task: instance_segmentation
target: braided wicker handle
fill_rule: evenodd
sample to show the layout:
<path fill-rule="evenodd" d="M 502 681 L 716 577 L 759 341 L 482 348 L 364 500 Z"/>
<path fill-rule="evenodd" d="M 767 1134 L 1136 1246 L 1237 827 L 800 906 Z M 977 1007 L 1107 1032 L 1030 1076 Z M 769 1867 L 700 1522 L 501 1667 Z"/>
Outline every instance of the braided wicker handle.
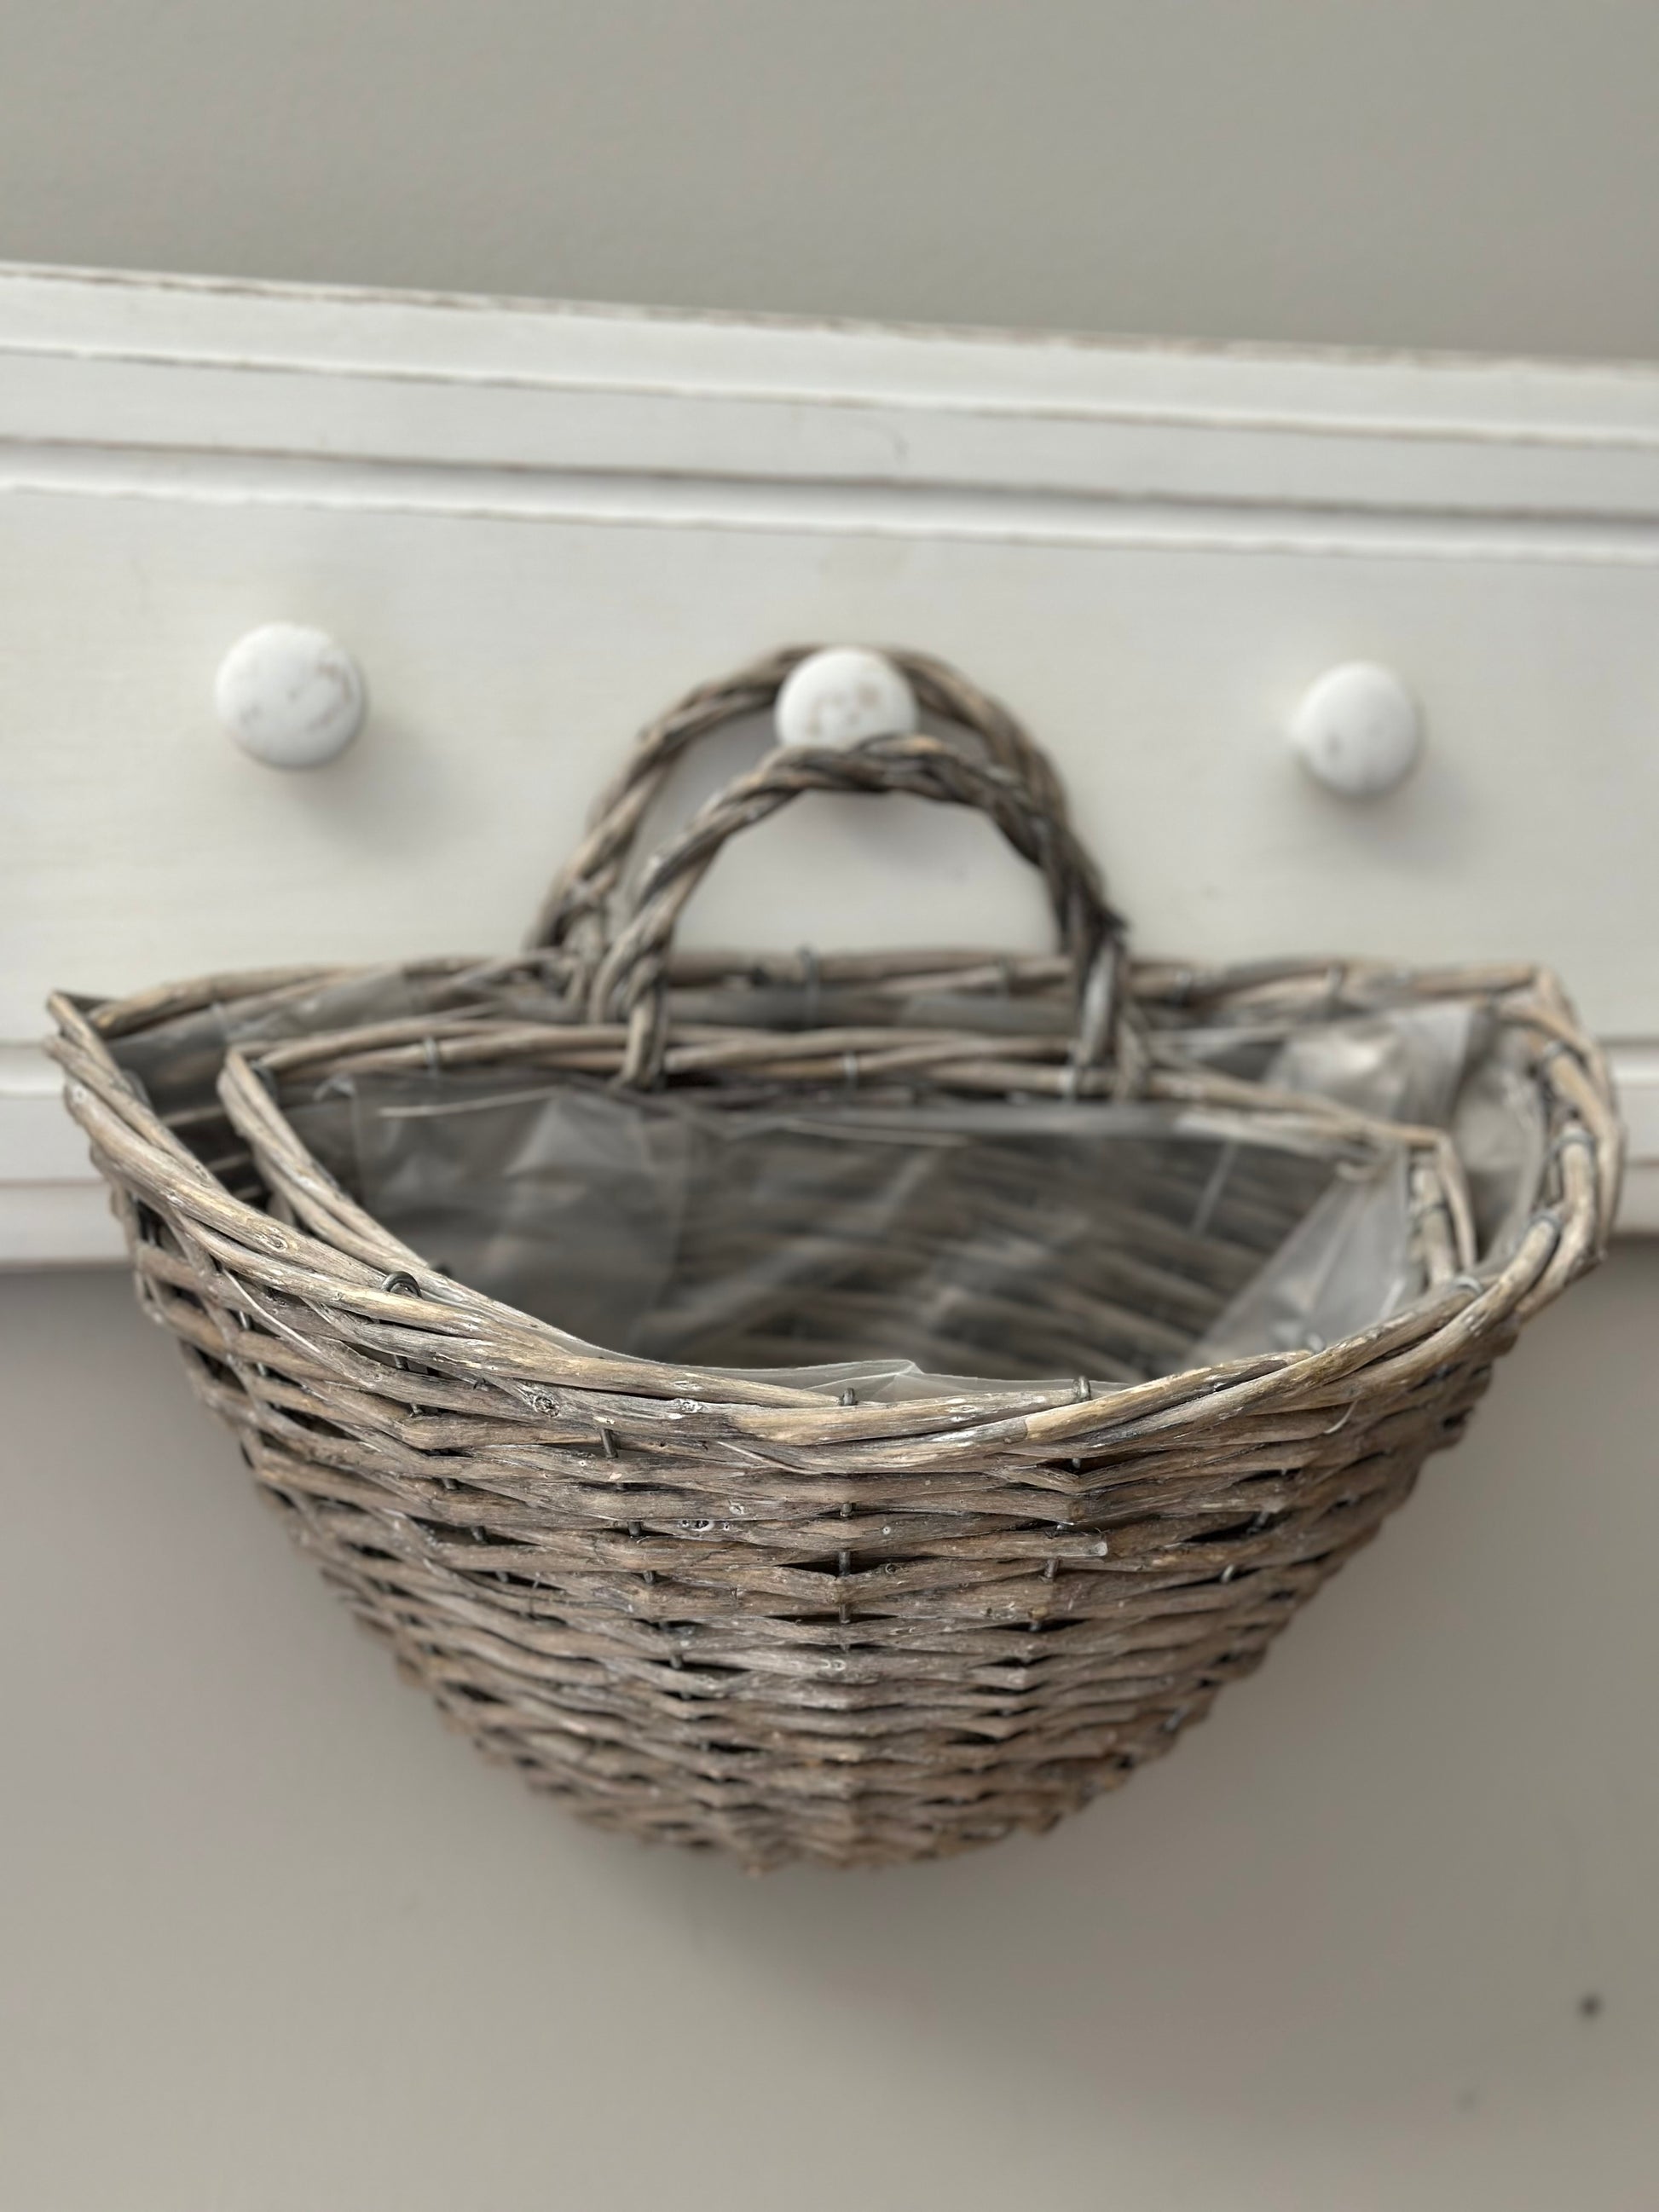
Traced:
<path fill-rule="evenodd" d="M 1073 1056 L 1079 1065 L 1094 1065 L 1114 1054 L 1123 1003 L 1119 973 L 1124 956 L 1125 925 L 1105 901 L 1097 872 L 1065 817 L 1017 775 L 933 736 L 876 738 L 849 748 L 784 747 L 715 796 L 652 859 L 599 961 L 590 988 L 589 1018 L 602 1023 L 627 1017 L 631 1032 L 623 1079 L 637 1085 L 656 1079 L 665 1033 L 665 971 L 675 926 L 689 898 L 729 837 L 763 821 L 806 792 L 902 793 L 973 808 L 988 815 L 1012 847 L 1042 872 L 1076 980 L 1079 1019 Z"/>
<path fill-rule="evenodd" d="M 586 840 L 551 885 L 526 940 L 531 949 L 565 945 L 583 931 L 601 946 L 606 936 L 605 915 L 635 847 L 641 821 L 680 757 L 699 739 L 743 717 L 770 711 L 785 680 L 798 664 L 820 649 L 810 646 L 783 648 L 690 692 L 641 732 L 623 770 L 599 799 Z M 1065 797 L 1053 767 L 1012 714 L 945 663 L 920 653 L 885 648 L 887 658 L 903 672 L 922 710 L 972 735 L 989 760 L 1009 772 L 1058 820 L 1066 817 Z"/>

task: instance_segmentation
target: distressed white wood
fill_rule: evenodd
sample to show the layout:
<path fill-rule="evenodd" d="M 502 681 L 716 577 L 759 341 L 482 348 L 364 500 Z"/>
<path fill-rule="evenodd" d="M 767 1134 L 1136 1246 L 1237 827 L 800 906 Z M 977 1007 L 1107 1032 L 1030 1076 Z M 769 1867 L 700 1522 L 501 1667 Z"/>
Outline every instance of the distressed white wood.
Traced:
<path fill-rule="evenodd" d="M 917 727 L 918 707 L 908 679 L 889 657 L 867 648 L 837 646 L 811 654 L 795 666 L 780 690 L 773 714 L 777 742 L 783 746 L 846 746 L 877 737 L 909 733 Z"/>
<path fill-rule="evenodd" d="M 214 688 L 215 709 L 231 741 L 257 763 L 287 770 L 312 770 L 337 759 L 358 734 L 366 712 L 367 693 L 362 674 L 348 651 L 325 632 L 312 626 L 273 621 L 239 638 L 219 665 Z"/>
<path fill-rule="evenodd" d="M 1626 1219 L 1659 1222 L 1659 1143 L 1647 1044 L 1659 1052 L 1659 886 L 1650 862 L 1659 782 L 1659 372 L 1530 363 L 1354 358 L 854 328 L 19 270 L 0 275 L 0 728 L 7 732 L 0 869 L 0 1038 L 28 1044 L 50 985 L 112 992 L 206 969 L 510 945 L 633 728 L 687 684 L 784 640 L 910 643 L 957 660 L 1025 714 L 1054 751 L 1142 949 L 1224 957 L 1325 948 L 1409 959 L 1547 957 L 1620 1052 L 1638 1158 Z M 1042 902 L 983 826 L 907 805 L 793 808 L 723 859 L 686 917 L 690 936 L 731 942 L 1041 941 Z M 261 775 L 227 743 L 212 711 L 212 676 L 229 642 L 277 615 L 342 640 L 374 678 L 374 715 L 324 775 Z M 1359 659 L 1397 669 L 1420 702 L 1430 739 L 1411 778 L 1378 805 L 1349 805 L 1301 771 L 1285 736 L 1322 670 Z M 55 1151 L 55 1110 L 17 1058 L 0 1084 L 0 1252 L 73 1258 L 86 1239 L 84 1164 Z M 765 745 L 758 728 L 688 772 L 688 797 Z"/>
<path fill-rule="evenodd" d="M 37 1046 L 0 1046 L 0 1266 L 75 1264 L 117 1260 L 123 1253 L 119 1232 L 110 1212 L 106 1189 L 90 1168 L 84 1138 L 62 1109 L 58 1072 Z"/>
<path fill-rule="evenodd" d="M 1304 695 L 1291 725 L 1291 739 L 1304 767 L 1322 785 L 1346 798 L 1372 800 L 1396 789 L 1415 766 L 1422 746 L 1421 718 L 1414 698 L 1396 672 L 1371 662 L 1347 662 L 1323 672 Z"/>

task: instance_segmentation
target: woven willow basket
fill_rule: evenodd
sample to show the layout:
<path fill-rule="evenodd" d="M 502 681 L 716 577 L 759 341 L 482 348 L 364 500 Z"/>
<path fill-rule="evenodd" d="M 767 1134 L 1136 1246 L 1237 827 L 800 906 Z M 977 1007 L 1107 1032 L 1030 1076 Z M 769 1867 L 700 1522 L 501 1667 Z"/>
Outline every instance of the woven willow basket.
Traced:
<path fill-rule="evenodd" d="M 1232 970 L 1131 963 L 1049 767 L 1004 710 L 937 662 L 896 654 L 938 735 L 878 739 L 847 750 L 780 749 L 702 809 L 628 887 L 628 860 L 648 803 L 689 744 L 736 716 L 765 711 L 800 653 L 787 652 L 695 693 L 646 732 L 520 956 L 399 970 L 398 1018 L 341 1017 L 342 1006 L 384 1009 L 385 993 L 345 970 L 218 977 L 118 1002 L 54 1000 L 69 1102 L 115 1195 L 145 1306 L 179 1339 L 198 1393 L 234 1427 L 248 1464 L 301 1544 L 456 1725 L 593 1821 L 649 1838 L 726 1847 L 756 1869 L 801 1855 L 843 1865 L 928 1857 L 1050 1824 L 1168 1748 L 1408 1493 L 1426 1455 L 1453 1442 L 1518 1328 L 1601 1253 L 1615 1200 L 1620 1143 L 1603 1065 L 1550 975 L 1522 966 L 1413 973 L 1322 960 Z M 708 1095 L 734 1083 L 937 1098 L 1151 1098 L 1231 1117 L 1267 1146 L 1406 1146 L 1424 1295 L 1345 1341 L 1131 1382 L 949 1384 L 898 1399 L 652 1361 L 591 1348 L 439 1273 L 368 1214 L 306 1152 L 285 1110 L 295 1085 L 337 1070 L 511 1068 Z M 1057 957 L 926 953 L 812 958 L 672 955 L 675 919 L 725 840 L 807 791 L 906 793 L 983 810 L 1044 878 L 1061 936 Z M 1499 1259 L 1479 1255 L 1462 1171 L 1443 1131 L 1384 1127 L 1334 1106 L 1204 1072 L 1182 1049 L 1200 1024 L 1308 1025 L 1431 1001 L 1466 1001 L 1512 1042 L 1550 1136 L 1522 1226 Z M 1194 1239 L 1179 1259 L 1199 1307 L 1237 1280 L 1237 1255 Z M 771 1025 L 792 991 L 794 1026 Z"/>

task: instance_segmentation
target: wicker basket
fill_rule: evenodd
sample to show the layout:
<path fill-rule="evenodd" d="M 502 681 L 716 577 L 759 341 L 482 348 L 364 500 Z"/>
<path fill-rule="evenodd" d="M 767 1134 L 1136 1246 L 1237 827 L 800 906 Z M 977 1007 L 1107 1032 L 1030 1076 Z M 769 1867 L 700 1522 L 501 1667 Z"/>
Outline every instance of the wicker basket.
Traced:
<path fill-rule="evenodd" d="M 1051 1823 L 1169 1747 L 1408 1492 L 1425 1455 L 1453 1442 L 1518 1328 L 1602 1251 L 1616 1195 L 1620 1145 L 1604 1066 L 1548 974 L 1521 966 L 1412 974 L 1328 960 L 1207 971 L 1124 959 L 1122 931 L 1070 825 L 1053 772 L 1006 712 L 937 662 L 896 654 L 940 736 L 879 739 L 845 750 L 781 749 L 707 805 L 626 890 L 627 861 L 647 803 L 688 744 L 735 716 L 766 709 L 799 653 L 787 652 L 696 693 L 647 732 L 520 956 L 400 970 L 401 1018 L 357 1019 L 386 1000 L 342 970 L 220 977 L 119 1002 L 54 1000 L 70 1103 L 115 1195 L 145 1305 L 181 1342 L 198 1393 L 234 1425 L 248 1463 L 301 1544 L 457 1726 L 591 1820 L 644 1838 L 725 1847 L 757 1869 L 800 1855 L 844 1865 L 931 1856 Z M 672 1090 L 731 1085 L 905 1086 L 906 1097 L 1146 1097 L 1235 1117 L 1266 1143 L 1405 1146 L 1426 1291 L 1403 1311 L 1326 1348 L 1264 1354 L 1126 1385 L 1012 1383 L 886 1398 L 635 1358 L 588 1347 L 436 1272 L 355 1202 L 299 1143 L 285 1105 L 295 1083 L 333 1069 L 521 1067 Z M 751 958 L 671 954 L 675 919 L 724 841 L 805 791 L 907 792 L 983 810 L 1044 878 L 1061 934 L 1058 957 L 999 959 L 979 953 Z M 1199 1024 L 1307 1025 L 1432 1000 L 1470 1001 L 1513 1043 L 1551 1137 L 1520 1229 L 1499 1257 L 1480 1256 L 1457 1156 L 1441 1129 L 1405 1129 L 1201 1069 L 1182 1049 Z"/>

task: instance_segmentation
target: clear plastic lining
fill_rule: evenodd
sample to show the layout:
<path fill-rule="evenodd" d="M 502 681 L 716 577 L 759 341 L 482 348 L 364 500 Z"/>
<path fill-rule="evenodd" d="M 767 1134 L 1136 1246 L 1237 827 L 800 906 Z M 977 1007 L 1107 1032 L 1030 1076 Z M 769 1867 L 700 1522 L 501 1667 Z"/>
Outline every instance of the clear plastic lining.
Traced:
<path fill-rule="evenodd" d="M 825 1367 L 871 1383 L 877 1370 L 962 1382 L 1079 1377 L 1110 1385 L 1261 1352 L 1322 1347 L 1387 1316 L 1423 1290 L 1404 1145 L 1289 1150 L 1281 1130 L 1155 1104 L 977 1103 L 935 1097 L 896 1107 L 840 1097 L 679 1092 L 645 1095 L 497 1071 L 336 1077 L 289 1110 L 298 1135 L 387 1228 L 436 1266 L 586 1342 L 668 1362 L 773 1372 Z M 1499 1257 L 1522 1225 L 1541 1162 L 1543 1132 L 1535 1095 L 1477 1009 L 1453 1000 L 1274 1033 L 1218 1029 L 1183 1038 L 1195 1059 L 1385 1120 L 1449 1128 L 1463 1148 L 1484 1256 Z"/>
<path fill-rule="evenodd" d="M 403 970 L 378 969 L 306 987 L 289 986 L 239 1000 L 196 1007 L 112 1042 L 111 1053 L 125 1073 L 137 1079 L 155 1111 L 164 1119 L 203 1113 L 216 1107 L 216 1085 L 227 1051 L 232 1045 L 274 1042 L 417 1015 L 426 1010 L 420 994 Z"/>
<path fill-rule="evenodd" d="M 1152 1105 L 937 1103 L 887 1109 L 823 1098 L 722 1103 L 706 1095 L 633 1096 L 594 1085 L 445 1074 L 341 1077 L 289 1116 L 299 1137 L 391 1231 L 447 1272 L 590 1343 L 666 1362 L 753 1370 L 899 1360 L 929 1372 L 1006 1381 L 1070 1376 L 1118 1383 L 1176 1370 L 1334 1183 L 1369 1194 L 1401 1158 L 1297 1151 L 1243 1135 L 1244 1121 Z"/>
<path fill-rule="evenodd" d="M 836 1381 L 890 1395 L 949 1379 L 958 1388 L 1076 1376 L 1109 1385 L 1265 1351 L 1322 1346 L 1384 1317 L 1421 1291 L 1404 1147 L 1296 1152 L 1245 1122 L 1152 1106 L 870 1099 L 702 1091 L 645 1095 L 499 1066 L 488 1073 L 339 1075 L 283 1097 L 301 1141 L 394 1234 L 441 1269 L 586 1343 L 666 1361 Z M 1502 1259 L 1525 1224 L 1544 1155 L 1542 1113 L 1517 1043 L 1477 1007 L 1450 999 L 1355 1018 L 1182 1030 L 1181 1051 L 1200 1064 L 1391 1120 L 1449 1129 L 1466 1171 L 1483 1259 Z M 421 1016 L 451 1000 L 455 979 L 386 969 L 191 1012 L 115 1046 L 163 1114 L 209 1126 L 225 1048 Z M 1052 1023 L 1053 1002 L 945 995 L 860 1006 L 862 1016 L 908 1025 L 1005 1013 L 1011 1030 Z M 818 1023 L 849 1012 L 801 988 L 720 994 L 719 1016 Z M 562 1002 L 535 977 L 506 977 L 488 1010 L 499 1017 L 560 1018 Z"/>

